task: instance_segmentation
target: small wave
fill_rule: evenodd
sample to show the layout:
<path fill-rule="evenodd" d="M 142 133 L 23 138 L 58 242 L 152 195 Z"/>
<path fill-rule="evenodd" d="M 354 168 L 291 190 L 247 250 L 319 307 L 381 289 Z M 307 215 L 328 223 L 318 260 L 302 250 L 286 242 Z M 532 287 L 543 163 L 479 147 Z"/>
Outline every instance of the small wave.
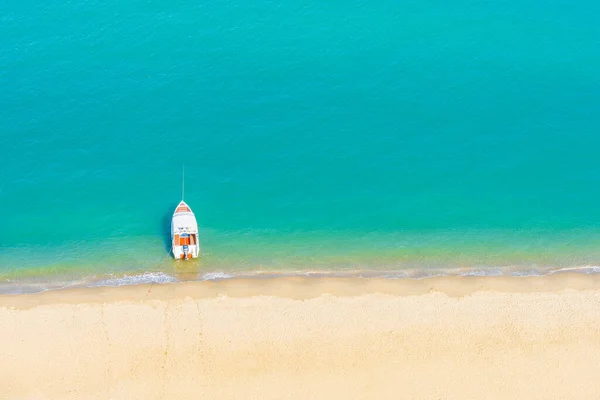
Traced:
<path fill-rule="evenodd" d="M 213 280 L 228 279 L 236 277 L 233 275 L 221 272 L 211 272 L 203 275 L 200 280 L 203 281 L 209 280 Z"/>
<path fill-rule="evenodd" d="M 479 269 L 475 269 L 469 270 L 461 274 L 463 276 L 478 276 L 482 277 L 489 276 L 503 276 L 503 272 L 499 269 L 495 268 L 484 269 L 486 268 L 481 268 Z"/>
<path fill-rule="evenodd" d="M 525 277 L 538 276 L 542 276 L 551 274 L 556 271 L 548 270 L 540 270 L 530 269 L 526 269 L 524 270 L 515 270 L 510 272 L 509 275 L 515 277 Z"/>
<path fill-rule="evenodd" d="M 579 267 L 569 267 L 561 268 L 554 270 L 550 272 L 551 274 L 555 273 L 566 272 L 575 272 L 587 274 L 591 274 L 600 273 L 600 266 L 581 266 Z"/>
<path fill-rule="evenodd" d="M 342 270 L 330 271 L 326 270 L 266 271 L 240 271 L 228 273 L 221 271 L 206 272 L 192 280 L 205 281 L 216 281 L 232 279 L 250 279 L 255 278 L 262 279 L 291 277 L 324 278 L 332 277 L 339 278 L 357 278 L 412 279 L 417 280 L 442 276 L 473 276 L 477 277 L 494 276 L 509 276 L 518 277 L 541 276 L 563 273 L 600 274 L 600 266 L 594 265 L 587 266 L 555 267 L 486 267 L 464 268 L 418 269 L 386 270 Z M 48 281 L 41 279 L 22 280 L 4 277 L 0 279 L 0 294 L 13 294 L 36 293 L 51 290 L 84 287 L 113 287 L 148 284 L 161 284 L 182 282 L 178 278 L 164 272 L 156 271 L 142 273 L 118 274 L 111 274 L 100 277 L 82 278 L 74 280 L 60 280 Z"/>
<path fill-rule="evenodd" d="M 174 277 L 162 272 L 147 272 L 141 274 L 110 278 L 99 281 L 92 284 L 89 286 L 117 286 L 132 285 L 156 283 L 158 284 L 169 283 L 173 283 L 179 281 Z"/>

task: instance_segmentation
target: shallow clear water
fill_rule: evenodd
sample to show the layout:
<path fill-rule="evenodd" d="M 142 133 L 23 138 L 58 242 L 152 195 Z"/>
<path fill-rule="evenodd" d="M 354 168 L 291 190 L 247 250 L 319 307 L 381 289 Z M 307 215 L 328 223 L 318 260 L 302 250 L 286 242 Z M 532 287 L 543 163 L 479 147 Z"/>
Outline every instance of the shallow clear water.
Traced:
<path fill-rule="evenodd" d="M 14 284 L 98 279 L 147 272 L 195 278 L 212 272 L 301 271 L 389 271 L 455 269 L 473 270 L 507 268 L 525 271 L 600 264 L 600 167 L 596 159 L 600 145 L 600 55 L 598 48 L 600 5 L 594 2 L 423 2 L 288 2 L 284 4 L 256 1 L 189 2 L 93 1 L 51 2 L 43 5 L 29 1 L 5 1 L 0 7 L 0 280 Z M 182 164 L 186 167 L 186 200 L 198 216 L 203 252 L 202 261 L 182 267 L 168 258 L 169 217 L 180 196 Z"/>

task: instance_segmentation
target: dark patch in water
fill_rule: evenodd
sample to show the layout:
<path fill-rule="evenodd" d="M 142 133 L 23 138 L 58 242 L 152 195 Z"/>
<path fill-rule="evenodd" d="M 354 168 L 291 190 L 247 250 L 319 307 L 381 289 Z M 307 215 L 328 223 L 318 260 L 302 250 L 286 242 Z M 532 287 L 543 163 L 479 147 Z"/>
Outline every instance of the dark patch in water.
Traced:
<path fill-rule="evenodd" d="M 169 209 L 169 211 L 165 211 L 161 220 L 160 230 L 163 240 L 163 244 L 165 252 L 170 255 L 171 249 L 171 223 L 173 212 L 177 204 L 174 203 Z"/>

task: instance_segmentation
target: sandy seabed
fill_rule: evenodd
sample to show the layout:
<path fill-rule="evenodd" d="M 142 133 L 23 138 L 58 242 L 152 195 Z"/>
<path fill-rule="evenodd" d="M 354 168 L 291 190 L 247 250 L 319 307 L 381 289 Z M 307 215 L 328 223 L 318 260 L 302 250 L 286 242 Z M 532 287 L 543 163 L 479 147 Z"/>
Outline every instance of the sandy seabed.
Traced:
<path fill-rule="evenodd" d="M 443 277 L 418 280 L 402 279 L 312 278 L 236 279 L 212 282 L 60 290 L 34 294 L 0 296 L 0 399 L 431 399 L 600 399 L 600 276 L 564 273 L 541 277 Z"/>

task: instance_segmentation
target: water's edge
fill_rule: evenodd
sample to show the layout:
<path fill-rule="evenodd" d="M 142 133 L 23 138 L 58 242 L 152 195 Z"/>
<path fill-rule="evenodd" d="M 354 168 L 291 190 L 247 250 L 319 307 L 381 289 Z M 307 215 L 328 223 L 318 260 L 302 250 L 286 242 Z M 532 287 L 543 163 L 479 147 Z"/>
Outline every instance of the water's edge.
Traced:
<path fill-rule="evenodd" d="M 516 267 L 482 268 L 417 269 L 401 270 L 369 270 L 335 271 L 314 270 L 298 271 L 263 271 L 231 272 L 215 271 L 199 273 L 195 276 L 178 277 L 174 274 L 170 274 L 163 271 L 150 271 L 138 273 L 108 274 L 100 277 L 96 276 L 89 278 L 70 281 L 49 281 L 41 282 L 8 280 L 0 283 L 0 294 L 27 294 L 73 288 L 113 287 L 150 284 L 173 284 L 197 281 L 214 281 L 234 279 L 271 279 L 292 277 L 315 278 L 325 278 L 329 277 L 338 278 L 381 279 L 411 279 L 416 280 L 442 276 L 519 277 L 542 276 L 563 273 L 596 274 L 600 273 L 600 266 L 592 266 L 520 268 Z"/>

